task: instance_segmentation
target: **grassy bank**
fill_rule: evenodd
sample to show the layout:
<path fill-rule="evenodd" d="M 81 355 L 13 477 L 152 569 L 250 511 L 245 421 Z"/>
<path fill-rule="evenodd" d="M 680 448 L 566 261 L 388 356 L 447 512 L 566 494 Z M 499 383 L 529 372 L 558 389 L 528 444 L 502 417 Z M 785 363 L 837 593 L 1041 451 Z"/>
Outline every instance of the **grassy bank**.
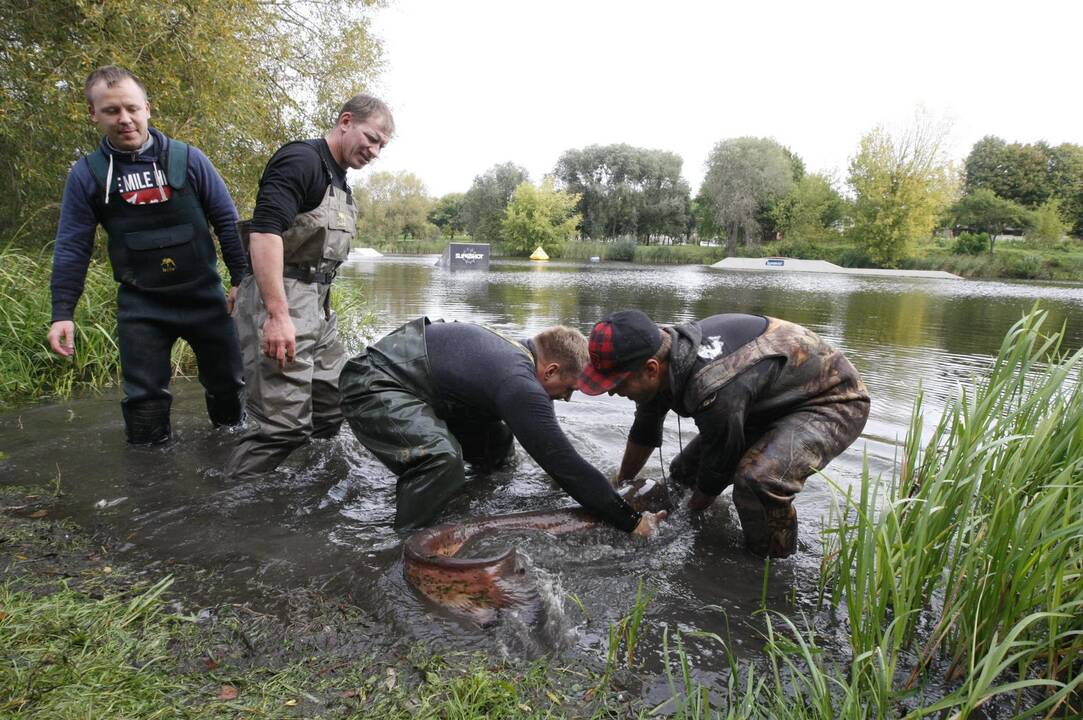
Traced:
<path fill-rule="evenodd" d="M 116 343 L 116 285 L 108 264 L 99 260 L 92 261 L 87 274 L 84 293 L 76 308 L 76 350 L 72 358 L 61 358 L 52 352 L 46 340 L 51 316 L 50 279 L 52 262 L 51 253 L 8 249 L 0 251 L 0 407 L 9 407 L 46 399 L 61 399 L 115 385 L 120 382 L 119 354 Z M 363 289 L 356 285 L 339 283 L 332 295 L 333 305 L 342 318 L 340 327 L 344 342 L 351 350 L 359 347 L 371 322 L 364 310 Z M 172 359 L 175 375 L 195 375 L 195 358 L 184 341 L 175 344 Z"/>
<path fill-rule="evenodd" d="M 392 240 L 370 241 L 360 241 L 360 245 L 370 247 L 384 254 L 418 255 L 435 254 L 441 254 L 450 241 L 444 238 L 424 240 L 411 239 L 407 240 L 396 239 Z M 469 241 L 460 238 L 454 241 Z"/>
<path fill-rule="evenodd" d="M 609 717 L 629 715 L 628 704 L 607 686 L 598 689 L 606 676 L 543 661 L 518 663 L 472 653 L 433 654 L 421 646 L 401 647 L 358 642 L 379 623 L 337 600 L 306 591 L 292 592 L 285 615 L 269 614 L 234 605 L 192 608 L 185 592 L 174 593 L 171 576 L 147 581 L 111 556 L 109 548 L 66 523 L 48 520 L 49 497 L 0 491 L 0 568 L 4 577 L 0 593 L 0 718 L 59 720 L 94 718 L 291 718 L 300 717 L 463 718 Z M 215 582 L 200 574 L 197 583 Z"/>
<path fill-rule="evenodd" d="M 901 268 L 923 270 L 944 270 L 967 278 L 984 279 L 1024 279 L 1083 282 L 1083 245 L 1077 242 L 1067 241 L 1057 248 L 1044 247 L 1024 241 L 1011 243 L 999 242 L 993 255 L 986 252 L 975 255 L 953 253 L 948 240 L 938 239 L 916 247 L 913 254 L 900 263 Z M 782 256 L 804 259 L 825 260 L 844 267 L 877 267 L 857 245 L 849 241 L 840 239 L 830 242 L 814 243 L 787 241 L 766 244 L 755 248 L 740 248 L 740 254 L 747 256 Z"/>

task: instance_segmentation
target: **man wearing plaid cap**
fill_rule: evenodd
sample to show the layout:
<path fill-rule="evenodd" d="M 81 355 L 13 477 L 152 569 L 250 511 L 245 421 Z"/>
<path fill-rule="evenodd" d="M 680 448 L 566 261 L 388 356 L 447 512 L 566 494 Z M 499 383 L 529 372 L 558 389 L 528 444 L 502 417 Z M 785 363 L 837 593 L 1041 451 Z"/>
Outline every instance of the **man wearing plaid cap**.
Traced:
<path fill-rule="evenodd" d="M 797 519 L 792 500 L 810 474 L 822 468 L 859 437 L 869 413 L 869 395 L 858 373 L 843 355 L 804 327 L 775 318 L 741 314 L 723 314 L 673 326 L 658 326 L 640 310 L 622 310 L 595 324 L 589 340 L 590 361 L 580 376 L 579 389 L 587 395 L 617 394 L 637 402 L 636 411 L 618 478 L 630 481 L 642 468 L 653 449 L 661 446 L 663 421 L 670 410 L 693 419 L 700 432 L 671 463 L 671 477 L 693 489 L 688 505 L 695 512 L 707 508 L 726 486 L 733 485 L 733 498 L 749 550 L 761 556 L 784 557 L 796 551 Z"/>

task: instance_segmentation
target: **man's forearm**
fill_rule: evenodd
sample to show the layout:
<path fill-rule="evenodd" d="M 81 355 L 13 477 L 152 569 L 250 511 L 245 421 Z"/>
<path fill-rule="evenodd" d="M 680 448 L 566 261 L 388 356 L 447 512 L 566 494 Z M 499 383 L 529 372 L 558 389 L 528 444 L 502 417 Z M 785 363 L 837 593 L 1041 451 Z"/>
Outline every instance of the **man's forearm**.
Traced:
<path fill-rule="evenodd" d="M 629 480 L 635 477 L 643 467 L 654 449 L 653 447 L 638 444 L 630 440 L 627 443 L 621 464 L 618 479 L 621 481 Z"/>
<path fill-rule="evenodd" d="M 249 238 L 252 270 L 264 304 L 270 316 L 275 317 L 288 314 L 289 310 L 283 283 L 283 247 L 282 238 L 274 234 L 253 232 Z"/>

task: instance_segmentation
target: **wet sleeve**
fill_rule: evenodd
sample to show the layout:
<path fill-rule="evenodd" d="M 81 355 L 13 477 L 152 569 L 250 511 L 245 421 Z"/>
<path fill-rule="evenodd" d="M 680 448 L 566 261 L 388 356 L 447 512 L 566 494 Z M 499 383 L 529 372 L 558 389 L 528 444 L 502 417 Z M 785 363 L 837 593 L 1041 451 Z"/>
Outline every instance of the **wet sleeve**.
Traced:
<path fill-rule="evenodd" d="M 304 143 L 292 143 L 280 149 L 272 158 L 265 169 L 260 182 L 250 231 L 283 235 L 306 205 L 311 204 L 309 210 L 319 204 L 328 182 L 317 150 Z M 315 204 L 311 203 L 312 197 L 317 197 Z"/>
<path fill-rule="evenodd" d="M 667 404 L 659 402 L 657 398 L 654 402 L 637 403 L 634 421 L 629 433 L 629 440 L 644 447 L 661 447 L 664 421 L 669 409 Z"/>
<path fill-rule="evenodd" d="M 208 158 L 197 147 L 189 146 L 189 158 L 188 175 L 199 198 L 205 214 L 213 227 L 221 248 L 223 259 L 230 273 L 230 281 L 233 286 L 239 285 L 248 271 L 247 262 L 237 228 L 238 214 L 232 199 L 222 178 Z"/>
<path fill-rule="evenodd" d="M 602 473 L 583 459 L 574 448 L 560 427 L 553 408 L 553 402 L 535 380 L 517 377 L 502 383 L 495 399 L 498 412 L 525 450 L 558 485 L 582 506 L 606 522 L 630 533 L 637 525 L 641 516 L 612 487 Z"/>
<path fill-rule="evenodd" d="M 705 494 L 712 497 L 717 496 L 730 481 L 745 450 L 745 421 L 753 404 L 767 389 L 773 381 L 781 364 L 781 359 L 774 358 L 761 361 L 739 375 L 717 392 L 710 404 L 693 416 L 703 442 L 703 447 L 696 487 Z"/>
<path fill-rule="evenodd" d="M 90 172 L 85 160 L 80 160 L 70 171 L 64 188 L 59 222 L 54 247 L 53 269 L 50 283 L 51 293 L 51 322 L 73 319 L 75 307 L 84 289 L 85 279 L 93 248 L 98 220 L 93 208 L 91 195 L 97 188 L 97 184 Z"/>

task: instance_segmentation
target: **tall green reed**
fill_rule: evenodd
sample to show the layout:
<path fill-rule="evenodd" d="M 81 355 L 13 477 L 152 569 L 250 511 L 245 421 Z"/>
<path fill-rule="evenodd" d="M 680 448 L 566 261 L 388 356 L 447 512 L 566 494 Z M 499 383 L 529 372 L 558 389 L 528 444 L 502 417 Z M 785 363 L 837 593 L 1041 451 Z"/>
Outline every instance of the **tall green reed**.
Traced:
<path fill-rule="evenodd" d="M 119 365 L 116 343 L 115 301 L 116 285 L 106 264 L 92 261 L 88 272 L 83 296 L 77 308 L 75 319 L 77 330 L 75 354 L 68 360 L 51 353 L 46 340 L 51 316 L 50 276 L 51 259 L 48 253 L 0 249 L 0 399 L 0 404 L 12 404 L 49 397 L 65 398 L 82 389 L 106 387 L 119 381 Z"/>
<path fill-rule="evenodd" d="M 1066 703 L 1083 682 L 1083 397 L 1079 383 L 1083 352 L 1062 353 L 1063 332 L 1042 333 L 1046 314 L 1035 309 L 1009 331 L 990 372 L 948 406 L 927 441 L 923 443 L 922 395 L 917 396 L 899 474 L 882 487 L 866 470 L 857 491 L 847 491 L 825 535 L 824 589 L 830 588 L 831 602 L 846 607 L 854 656 L 882 652 L 890 676 L 907 656 L 905 688 L 915 685 L 935 664 L 946 667 L 946 680 L 962 682 L 960 694 L 983 701 L 1004 672 L 1015 673 L 1011 689 L 1044 683 L 1051 691 L 1043 707 Z"/>

